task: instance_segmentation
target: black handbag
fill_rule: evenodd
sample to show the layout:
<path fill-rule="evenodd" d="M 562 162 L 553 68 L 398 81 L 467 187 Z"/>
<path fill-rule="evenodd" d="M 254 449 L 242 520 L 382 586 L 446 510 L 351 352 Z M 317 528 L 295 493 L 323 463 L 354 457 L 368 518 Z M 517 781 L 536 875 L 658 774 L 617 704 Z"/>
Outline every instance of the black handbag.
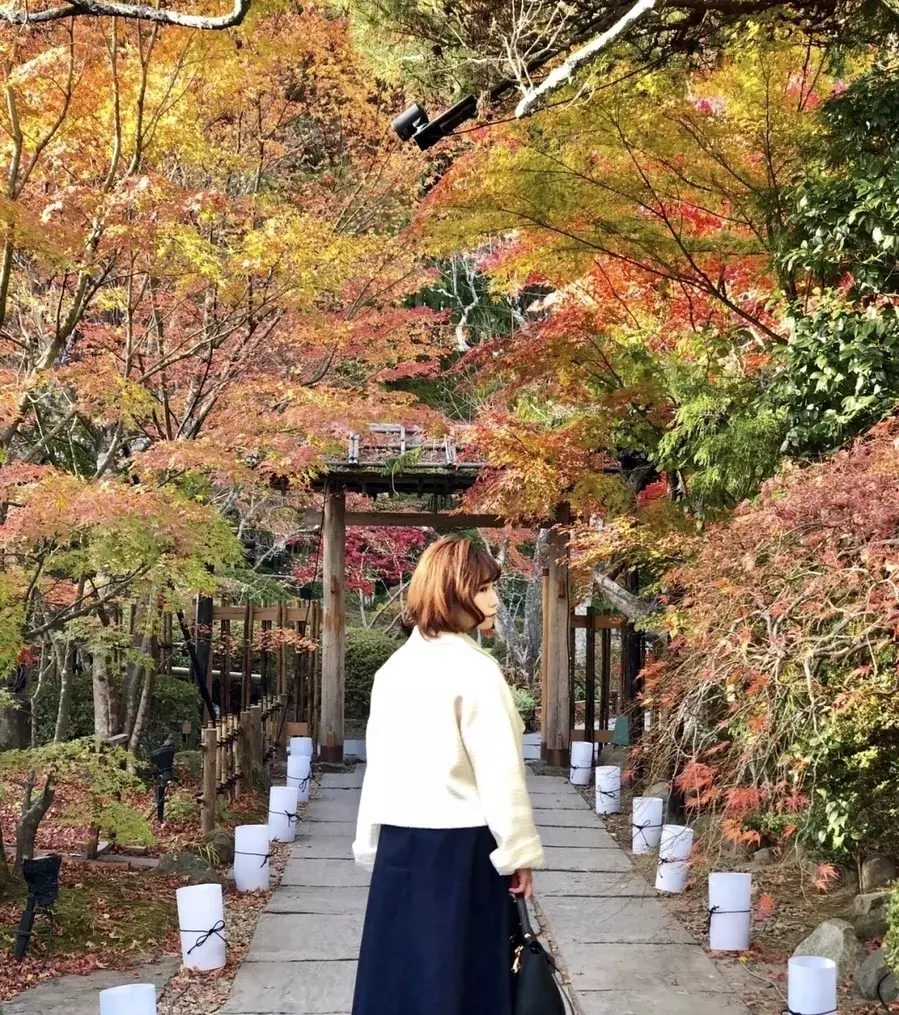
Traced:
<path fill-rule="evenodd" d="M 516 915 L 512 925 L 517 927 L 512 937 L 513 953 L 513 963 L 512 967 L 514 996 L 513 1009 L 514 1015 L 566 1015 L 570 1003 L 557 977 L 555 961 L 538 940 L 531 926 L 526 902 L 522 896 L 515 896 L 513 903 Z"/>

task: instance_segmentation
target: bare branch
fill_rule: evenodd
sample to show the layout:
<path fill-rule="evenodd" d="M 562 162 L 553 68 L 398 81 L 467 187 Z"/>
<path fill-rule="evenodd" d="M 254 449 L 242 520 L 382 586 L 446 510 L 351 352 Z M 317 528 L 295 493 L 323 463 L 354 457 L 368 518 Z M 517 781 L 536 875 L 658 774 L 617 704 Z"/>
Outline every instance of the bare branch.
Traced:
<path fill-rule="evenodd" d="M 83 17 L 115 17 L 204 30 L 223 30 L 238 26 L 243 22 L 250 8 L 252 0 L 235 0 L 234 8 L 229 14 L 213 17 L 164 10 L 154 7 L 96 0 L 76 0 L 70 4 L 32 13 L 27 7 L 0 6 L 0 21 L 21 25 L 39 24 Z"/>

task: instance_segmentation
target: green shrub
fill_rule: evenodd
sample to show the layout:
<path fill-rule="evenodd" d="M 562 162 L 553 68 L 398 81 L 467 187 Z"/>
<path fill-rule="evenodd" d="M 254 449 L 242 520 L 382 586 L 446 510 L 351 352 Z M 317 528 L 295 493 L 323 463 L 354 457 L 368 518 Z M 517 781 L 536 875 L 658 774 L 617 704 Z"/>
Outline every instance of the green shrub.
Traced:
<path fill-rule="evenodd" d="M 142 748 L 146 750 L 161 745 L 169 736 L 176 735 L 176 743 L 181 742 L 177 737 L 185 720 L 197 725 L 200 713 L 200 696 L 194 684 L 172 677 L 158 676 L 155 682 L 153 700 L 143 738 Z M 69 739 L 94 736 L 93 697 L 91 674 L 80 674 L 73 679 L 69 734 Z M 52 684 L 44 689 L 35 706 L 33 720 L 36 724 L 36 744 L 41 745 L 52 741 L 56 722 L 59 692 L 58 687 Z M 120 681 L 113 679 L 112 683 L 117 698 L 120 692 Z"/>
<path fill-rule="evenodd" d="M 347 719 L 362 721 L 367 719 L 369 712 L 372 686 L 376 672 L 399 647 L 399 643 L 382 632 L 356 628 L 352 628 L 348 630 L 345 670 L 346 676 L 346 693 L 345 706 Z"/>

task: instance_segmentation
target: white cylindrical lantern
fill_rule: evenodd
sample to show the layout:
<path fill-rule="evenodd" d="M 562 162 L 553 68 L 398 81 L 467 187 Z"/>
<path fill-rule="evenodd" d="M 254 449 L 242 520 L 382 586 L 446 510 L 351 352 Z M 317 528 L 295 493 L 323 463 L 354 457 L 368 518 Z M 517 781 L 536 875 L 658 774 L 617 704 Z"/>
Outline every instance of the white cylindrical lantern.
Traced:
<path fill-rule="evenodd" d="M 689 871 L 689 860 L 692 850 L 694 830 L 685 826 L 671 825 L 664 825 L 661 832 L 659 856 L 655 886 L 657 890 L 678 894 L 684 890 Z"/>
<path fill-rule="evenodd" d="M 297 822 L 298 792 L 297 787 L 289 786 L 273 786 L 270 791 L 268 826 L 270 840 L 286 843 L 291 843 L 295 841 Z"/>
<path fill-rule="evenodd" d="M 288 752 L 291 757 L 296 755 L 309 757 L 313 757 L 313 739 L 310 737 L 291 737 L 289 741 L 289 748 Z"/>
<path fill-rule="evenodd" d="M 788 959 L 788 997 L 787 1006 L 792 1015 L 830 1015 L 838 1010 L 837 999 L 837 967 L 835 962 L 828 958 L 813 956 L 798 956 Z"/>
<path fill-rule="evenodd" d="M 226 962 L 226 946 L 222 887 L 216 883 L 186 887 L 176 890 L 176 895 L 183 962 L 186 968 L 206 971 L 222 968 Z"/>
<path fill-rule="evenodd" d="M 157 1015 L 156 990 L 154 984 L 128 984 L 100 991 L 99 995 L 100 1015 Z"/>
<path fill-rule="evenodd" d="M 601 766 L 596 768 L 596 786 L 595 790 L 597 814 L 608 814 L 619 813 L 621 804 L 620 796 L 621 790 L 621 769 L 616 766 Z"/>
<path fill-rule="evenodd" d="M 574 785 L 589 785 L 593 759 L 593 743 L 584 741 L 576 741 L 571 743 L 571 755 L 570 782 Z"/>
<path fill-rule="evenodd" d="M 632 803 L 632 851 L 636 854 L 649 854 L 659 846 L 663 817 L 664 799 L 656 797 L 634 797 Z"/>
<path fill-rule="evenodd" d="M 238 826 L 235 830 L 235 844 L 234 877 L 237 890 L 243 892 L 269 890 L 269 825 L 265 825 L 248 825 Z"/>
<path fill-rule="evenodd" d="M 733 951 L 746 951 L 750 944 L 750 930 L 752 875 L 748 873 L 725 873 L 718 872 L 709 874 L 709 946 L 712 950 Z"/>
<path fill-rule="evenodd" d="M 286 782 L 288 787 L 292 787 L 298 789 L 298 802 L 303 803 L 309 801 L 311 776 L 311 758 L 307 755 L 292 755 L 288 757 Z"/>

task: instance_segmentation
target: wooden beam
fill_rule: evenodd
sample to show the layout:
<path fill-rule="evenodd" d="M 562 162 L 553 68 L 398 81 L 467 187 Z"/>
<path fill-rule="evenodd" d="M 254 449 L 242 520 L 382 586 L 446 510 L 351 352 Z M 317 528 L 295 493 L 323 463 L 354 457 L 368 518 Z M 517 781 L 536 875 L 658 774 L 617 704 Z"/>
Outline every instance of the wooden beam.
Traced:
<path fill-rule="evenodd" d="M 438 529 L 502 528 L 507 524 L 503 517 L 494 515 L 444 514 L 429 512 L 347 512 L 345 516 L 345 526 L 384 527 L 426 527 Z M 321 512 L 308 511 L 305 516 L 305 526 L 316 527 L 321 524 Z"/>
<path fill-rule="evenodd" d="M 343 759 L 346 631 L 345 592 L 345 542 L 346 536 L 345 497 L 342 490 L 330 491 L 325 494 L 322 556 L 323 560 L 323 611 L 321 641 L 322 669 L 321 709 L 319 735 L 321 745 L 321 760 L 330 763 L 341 763 Z"/>

